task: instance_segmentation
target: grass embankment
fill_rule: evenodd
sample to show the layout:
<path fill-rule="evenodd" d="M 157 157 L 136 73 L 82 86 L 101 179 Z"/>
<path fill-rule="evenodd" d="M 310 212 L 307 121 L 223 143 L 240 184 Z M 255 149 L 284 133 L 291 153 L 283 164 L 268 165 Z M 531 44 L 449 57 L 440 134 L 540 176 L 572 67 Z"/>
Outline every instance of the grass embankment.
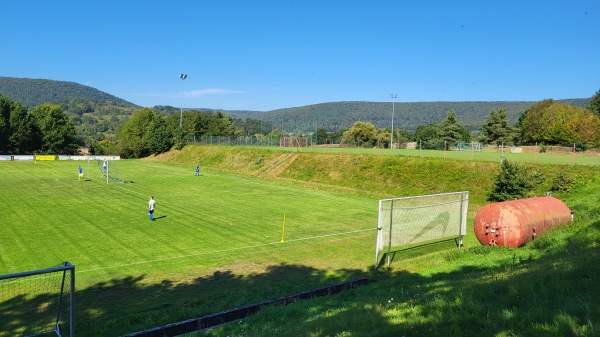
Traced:
<path fill-rule="evenodd" d="M 267 308 L 257 315 L 198 335 L 223 336 L 535 336 L 595 336 L 600 334 L 600 267 L 600 177 L 596 167 L 582 167 L 527 164 L 528 170 L 535 172 L 540 183 L 534 194 L 540 195 L 547 191 L 560 174 L 576 179 L 570 191 L 553 193 L 576 212 L 575 221 L 552 230 L 524 247 L 516 249 L 485 247 L 471 240 L 460 251 L 443 244 L 397 252 L 391 270 L 370 273 L 370 285 L 329 298 L 298 302 L 286 307 Z M 279 151 L 250 151 L 239 149 L 191 148 L 173 156 L 173 164 L 187 165 L 196 160 L 213 169 L 263 176 L 274 163 L 287 160 L 286 169 L 273 175 L 277 178 L 320 187 L 387 196 L 411 195 L 463 190 L 470 190 L 472 214 L 483 204 L 498 168 L 497 163 L 447 161 L 442 159 L 408 158 L 384 158 L 376 156 L 352 156 L 297 153 L 285 160 Z M 246 169 L 239 170 L 238 163 L 246 163 Z"/>
<path fill-rule="evenodd" d="M 486 204 L 486 198 L 493 185 L 493 177 L 499 172 L 499 161 L 479 161 L 453 160 L 440 158 L 395 156 L 380 156 L 373 152 L 369 154 L 336 154 L 301 152 L 290 153 L 286 150 L 206 146 L 189 146 L 181 151 L 174 151 L 147 160 L 172 164 L 192 169 L 198 162 L 203 168 L 222 172 L 249 175 L 268 180 L 272 180 L 321 189 L 331 190 L 377 198 L 386 198 L 462 191 L 466 190 L 470 192 L 470 208 L 473 215 L 482 206 Z M 561 175 L 568 178 L 577 178 L 577 184 L 584 184 L 595 175 L 598 168 L 593 166 L 554 165 L 529 163 L 520 163 L 534 174 L 539 183 L 531 195 L 544 195 Z M 555 194 L 560 198 L 562 193 Z"/>

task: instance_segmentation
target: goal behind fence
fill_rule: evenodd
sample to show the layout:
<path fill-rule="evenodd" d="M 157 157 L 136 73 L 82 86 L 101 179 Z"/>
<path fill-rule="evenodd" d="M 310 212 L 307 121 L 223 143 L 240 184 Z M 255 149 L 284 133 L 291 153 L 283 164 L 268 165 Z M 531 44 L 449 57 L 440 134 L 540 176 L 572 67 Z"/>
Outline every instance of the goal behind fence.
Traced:
<path fill-rule="evenodd" d="M 75 337 L 75 329 L 74 301 L 75 293 L 75 267 L 67 261 L 58 266 L 45 269 L 4 275 L 0 275 L 0 336 L 46 336 Z"/>
<path fill-rule="evenodd" d="M 462 240 L 466 232 L 466 222 L 468 203 L 468 191 L 388 199 L 379 200 L 379 206 L 378 225 L 376 247 L 375 264 L 379 264 L 380 254 L 384 251 L 387 255 L 387 265 L 391 262 L 390 251 L 399 247 L 452 237 L 458 237 L 458 245 L 462 247 Z"/>

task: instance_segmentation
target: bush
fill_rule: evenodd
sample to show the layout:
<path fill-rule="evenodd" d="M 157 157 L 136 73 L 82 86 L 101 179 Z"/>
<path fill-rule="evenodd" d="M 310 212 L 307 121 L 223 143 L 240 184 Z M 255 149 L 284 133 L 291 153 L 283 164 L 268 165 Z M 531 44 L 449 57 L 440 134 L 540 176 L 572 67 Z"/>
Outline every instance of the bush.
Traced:
<path fill-rule="evenodd" d="M 551 188 L 551 191 L 565 192 L 569 192 L 574 184 L 576 180 L 576 178 L 571 177 L 567 175 L 563 172 L 562 172 L 557 175 L 553 181 Z"/>
<path fill-rule="evenodd" d="M 516 164 L 510 164 L 508 160 L 504 160 L 501 165 L 500 172 L 494 179 L 494 186 L 488 195 L 487 201 L 496 202 L 523 198 L 527 197 L 529 193 L 533 188 L 539 179 L 535 179 L 528 173 L 526 169 Z"/>
<path fill-rule="evenodd" d="M 575 143 L 575 151 L 578 152 L 585 152 L 588 148 L 587 144 L 583 143 Z"/>

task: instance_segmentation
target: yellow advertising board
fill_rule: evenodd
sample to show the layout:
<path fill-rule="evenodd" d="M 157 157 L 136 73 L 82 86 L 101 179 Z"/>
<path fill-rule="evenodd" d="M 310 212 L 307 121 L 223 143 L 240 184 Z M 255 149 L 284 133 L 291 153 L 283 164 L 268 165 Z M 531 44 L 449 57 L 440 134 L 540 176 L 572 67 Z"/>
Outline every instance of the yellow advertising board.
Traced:
<path fill-rule="evenodd" d="M 51 160 L 52 161 L 56 159 L 56 156 L 52 155 L 36 155 L 35 158 L 36 161 L 47 161 Z"/>

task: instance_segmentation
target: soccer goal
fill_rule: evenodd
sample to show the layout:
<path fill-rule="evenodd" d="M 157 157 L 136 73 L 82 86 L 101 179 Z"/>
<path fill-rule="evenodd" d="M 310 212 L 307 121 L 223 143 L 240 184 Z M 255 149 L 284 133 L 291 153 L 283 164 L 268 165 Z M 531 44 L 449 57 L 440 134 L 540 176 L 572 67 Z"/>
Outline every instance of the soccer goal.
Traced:
<path fill-rule="evenodd" d="M 75 318 L 74 309 L 75 287 L 75 267 L 67 261 L 58 266 L 45 269 L 4 275 L 0 275 L 0 336 L 46 336 L 75 337 Z"/>
<path fill-rule="evenodd" d="M 281 137 L 280 142 L 280 147 L 307 147 L 307 138 L 305 137 Z"/>
<path fill-rule="evenodd" d="M 457 144 L 457 151 L 481 151 L 482 149 L 482 144 L 480 143 L 476 143 L 462 142 Z"/>
<path fill-rule="evenodd" d="M 104 179 L 105 178 L 107 183 L 115 182 L 124 184 L 125 180 L 120 170 L 116 160 L 101 159 L 96 161 L 101 175 Z"/>
<path fill-rule="evenodd" d="M 462 246 L 462 240 L 466 233 L 466 222 L 468 203 L 468 191 L 458 192 L 398 198 L 379 200 L 379 209 L 375 261 L 376 266 L 379 262 L 381 252 L 386 252 L 388 267 L 391 262 L 391 251 L 402 246 L 410 245 L 452 237 L 458 237 L 458 247 Z"/>

